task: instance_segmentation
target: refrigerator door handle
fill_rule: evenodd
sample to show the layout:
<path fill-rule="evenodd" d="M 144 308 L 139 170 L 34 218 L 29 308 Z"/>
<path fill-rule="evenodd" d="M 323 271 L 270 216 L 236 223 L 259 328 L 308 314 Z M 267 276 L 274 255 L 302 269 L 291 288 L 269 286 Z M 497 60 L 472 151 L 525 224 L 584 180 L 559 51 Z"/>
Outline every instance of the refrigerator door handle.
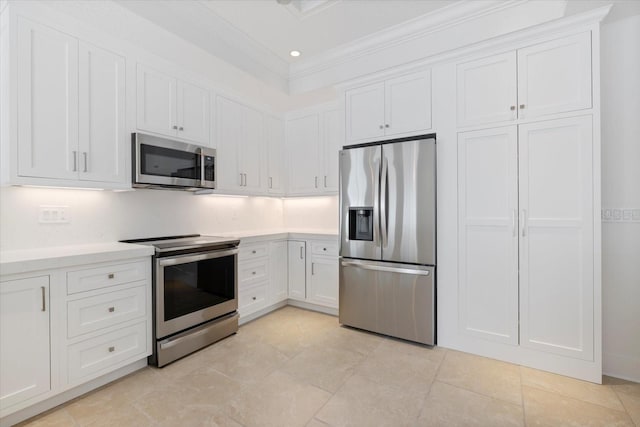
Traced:
<path fill-rule="evenodd" d="M 388 183 L 388 166 L 387 159 L 383 157 L 381 161 L 382 167 L 380 181 L 381 181 L 380 202 L 380 213 L 381 235 L 381 239 L 382 247 L 386 247 L 388 242 L 388 220 L 387 215 Z"/>
<path fill-rule="evenodd" d="M 430 270 L 423 270 L 408 268 L 398 267 L 394 267 L 356 262 L 348 261 L 342 261 L 341 264 L 345 267 L 355 267 L 364 269 L 369 270 L 400 273 L 428 276 L 430 275 Z"/>

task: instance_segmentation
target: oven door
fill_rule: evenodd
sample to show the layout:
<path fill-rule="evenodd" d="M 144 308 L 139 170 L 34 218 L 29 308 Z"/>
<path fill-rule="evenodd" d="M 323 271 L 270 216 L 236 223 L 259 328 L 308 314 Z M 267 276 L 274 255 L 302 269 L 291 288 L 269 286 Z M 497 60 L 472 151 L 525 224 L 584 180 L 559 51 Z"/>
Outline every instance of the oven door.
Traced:
<path fill-rule="evenodd" d="M 223 250 L 169 257 L 156 259 L 156 281 L 155 285 L 156 313 L 156 338 L 160 339 L 237 310 L 237 259 L 238 249 Z"/>

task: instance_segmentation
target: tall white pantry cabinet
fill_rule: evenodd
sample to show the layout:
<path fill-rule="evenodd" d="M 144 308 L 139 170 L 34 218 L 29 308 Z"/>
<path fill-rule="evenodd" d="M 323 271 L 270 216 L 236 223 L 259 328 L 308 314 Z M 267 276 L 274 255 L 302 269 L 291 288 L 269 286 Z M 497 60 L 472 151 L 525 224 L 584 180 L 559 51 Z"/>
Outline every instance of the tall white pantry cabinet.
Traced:
<path fill-rule="evenodd" d="M 600 163 L 598 67 L 598 27 L 526 45 L 510 51 L 459 63 L 456 68 L 457 94 L 458 218 L 458 348 L 491 356 L 500 353 L 502 359 L 601 383 L 601 317 L 600 238 Z"/>

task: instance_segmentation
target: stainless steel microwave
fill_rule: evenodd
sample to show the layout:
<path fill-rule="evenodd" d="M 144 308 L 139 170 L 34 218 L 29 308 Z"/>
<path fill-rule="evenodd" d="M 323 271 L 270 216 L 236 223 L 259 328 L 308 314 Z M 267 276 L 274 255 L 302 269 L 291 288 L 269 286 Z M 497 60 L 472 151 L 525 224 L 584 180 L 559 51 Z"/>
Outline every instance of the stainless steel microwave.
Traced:
<path fill-rule="evenodd" d="M 216 189 L 216 150 L 196 145 L 140 133 L 132 133 L 132 186 L 138 188 L 159 188 L 194 191 L 202 189 Z"/>

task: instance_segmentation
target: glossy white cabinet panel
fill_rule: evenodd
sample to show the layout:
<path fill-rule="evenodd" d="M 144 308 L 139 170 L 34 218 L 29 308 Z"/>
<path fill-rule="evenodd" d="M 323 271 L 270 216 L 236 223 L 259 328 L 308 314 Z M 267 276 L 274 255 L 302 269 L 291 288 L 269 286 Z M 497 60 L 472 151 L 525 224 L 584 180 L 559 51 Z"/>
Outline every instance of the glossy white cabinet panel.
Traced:
<path fill-rule="evenodd" d="M 390 137 L 412 134 L 423 133 L 431 129 L 432 114 L 431 109 L 431 71 L 427 71 L 385 80 L 385 136 Z"/>
<path fill-rule="evenodd" d="M 339 157 L 338 153 L 342 148 L 344 140 L 344 109 L 334 109 L 322 113 L 322 136 L 321 140 L 322 160 L 322 168 L 321 185 L 322 191 L 329 193 L 337 193 L 338 189 L 339 171 Z"/>
<path fill-rule="evenodd" d="M 50 335 L 49 276 L 34 277 L 0 282 L 0 414 L 4 415 L 5 410 L 28 399 L 47 392 L 51 389 L 50 366 Z"/>
<path fill-rule="evenodd" d="M 318 113 L 288 120 L 287 125 L 287 136 L 288 164 L 289 175 L 288 182 L 288 193 L 292 195 L 315 193 L 320 187 L 320 169 L 318 160 L 320 139 L 320 119 Z"/>
<path fill-rule="evenodd" d="M 560 355 L 589 360 L 594 359 L 594 276 L 593 157 L 592 116 L 570 118 L 540 122 L 519 126 L 520 231 L 520 281 L 521 303 L 520 309 L 521 345 Z"/>
<path fill-rule="evenodd" d="M 79 129 L 78 164 L 79 176 L 81 180 L 125 183 L 130 181 L 130 172 L 126 167 L 130 151 L 126 130 L 125 59 L 121 56 L 84 42 L 80 42 L 79 53 L 79 108 Z"/>
<path fill-rule="evenodd" d="M 461 332 L 504 343 L 518 344 L 518 175 L 517 126 L 506 127 L 458 134 L 458 198 L 459 244 L 458 263 L 459 301 L 458 306 Z"/>
<path fill-rule="evenodd" d="M 517 119 L 517 94 L 516 55 L 515 51 L 493 56 L 457 65 L 457 123 L 459 127 L 513 120 Z"/>
<path fill-rule="evenodd" d="M 303 241 L 288 241 L 288 290 L 289 298 L 293 299 L 302 300 L 306 300 L 306 243 Z"/>
<path fill-rule="evenodd" d="M 216 130 L 217 152 L 217 181 L 219 189 L 228 190 L 240 190 L 244 181 L 243 177 L 240 174 L 239 156 L 240 158 L 239 148 L 242 143 L 242 134 L 243 136 L 242 124 L 243 106 L 236 102 L 223 97 L 218 96 L 216 99 L 216 122 L 215 126 Z"/>
<path fill-rule="evenodd" d="M 52 178 L 74 180 L 78 178 L 79 161 L 78 144 L 78 40 L 48 27 L 27 20 L 20 17 L 18 21 L 17 51 L 18 143 L 18 175 L 25 177 Z"/>
<path fill-rule="evenodd" d="M 269 242 L 269 302 L 273 304 L 287 299 L 288 295 L 288 258 L 287 241 L 281 241 Z"/>
<path fill-rule="evenodd" d="M 269 194 L 278 195 L 283 195 L 285 191 L 285 133 L 285 126 L 283 120 L 270 116 L 266 116 L 265 121 L 265 133 L 267 152 L 267 185 Z"/>
<path fill-rule="evenodd" d="M 569 111 L 592 108 L 591 37 L 591 33 L 587 32 L 540 44 L 518 50 L 518 91 L 519 117 L 527 119 Z"/>
<path fill-rule="evenodd" d="M 137 68 L 137 128 L 146 131 L 153 132 L 169 136 L 174 136 L 177 134 L 176 89 L 177 79 L 138 63 Z"/>
<path fill-rule="evenodd" d="M 243 136 L 241 140 L 240 161 L 240 172 L 244 174 L 244 189 L 255 194 L 266 190 L 266 160 L 264 130 L 264 122 L 262 112 L 246 107 L 243 110 Z"/>
<path fill-rule="evenodd" d="M 346 115 L 347 119 L 346 128 L 346 140 L 351 143 L 368 140 L 384 136 L 385 112 L 385 86 L 383 82 L 359 88 L 350 90 L 346 92 Z"/>
<path fill-rule="evenodd" d="M 177 113 L 178 137 L 194 141 L 201 145 L 209 145 L 210 136 L 209 134 L 210 128 L 209 124 L 210 110 L 209 91 L 200 87 L 181 81 L 177 81 Z"/>

